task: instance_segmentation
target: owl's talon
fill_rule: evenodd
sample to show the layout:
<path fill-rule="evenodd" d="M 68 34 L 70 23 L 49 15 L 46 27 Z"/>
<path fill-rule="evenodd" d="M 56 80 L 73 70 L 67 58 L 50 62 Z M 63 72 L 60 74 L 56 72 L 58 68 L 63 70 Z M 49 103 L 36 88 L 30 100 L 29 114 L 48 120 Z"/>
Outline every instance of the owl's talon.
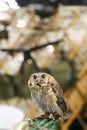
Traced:
<path fill-rule="evenodd" d="M 54 117 L 52 115 L 48 115 L 44 114 L 45 115 L 42 115 L 38 117 L 33 118 L 32 120 L 39 119 L 49 119 L 49 120 L 53 119 L 54 121 Z"/>

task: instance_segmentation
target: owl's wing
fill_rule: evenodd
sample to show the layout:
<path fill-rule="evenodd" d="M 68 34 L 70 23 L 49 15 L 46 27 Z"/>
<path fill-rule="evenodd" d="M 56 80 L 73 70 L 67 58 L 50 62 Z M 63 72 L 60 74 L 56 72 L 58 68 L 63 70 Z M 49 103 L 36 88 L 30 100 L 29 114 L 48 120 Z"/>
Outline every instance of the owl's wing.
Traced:
<path fill-rule="evenodd" d="M 66 115 L 68 112 L 68 107 L 65 99 L 63 95 L 63 92 L 59 84 L 57 84 L 59 83 L 55 84 L 51 86 L 54 93 L 56 95 L 57 101 L 56 101 L 58 106 L 60 107 L 64 115 Z"/>

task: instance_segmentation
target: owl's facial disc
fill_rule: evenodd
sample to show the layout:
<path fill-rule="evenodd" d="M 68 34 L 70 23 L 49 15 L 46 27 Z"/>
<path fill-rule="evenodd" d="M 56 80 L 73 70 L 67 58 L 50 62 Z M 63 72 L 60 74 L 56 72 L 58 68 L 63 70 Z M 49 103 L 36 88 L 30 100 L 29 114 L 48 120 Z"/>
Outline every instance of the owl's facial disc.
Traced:
<path fill-rule="evenodd" d="M 33 79 L 35 84 L 40 87 L 44 84 L 46 83 L 46 74 L 42 73 L 38 73 L 40 74 L 35 74 L 33 75 Z"/>

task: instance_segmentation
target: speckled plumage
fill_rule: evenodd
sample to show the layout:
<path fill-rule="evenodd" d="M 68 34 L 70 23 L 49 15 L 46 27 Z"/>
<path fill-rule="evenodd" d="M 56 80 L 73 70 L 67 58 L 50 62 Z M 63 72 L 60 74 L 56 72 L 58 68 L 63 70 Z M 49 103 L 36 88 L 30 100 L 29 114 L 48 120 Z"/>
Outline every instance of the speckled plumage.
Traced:
<path fill-rule="evenodd" d="M 57 118 L 60 119 L 62 122 L 65 118 L 66 120 L 66 118 L 68 114 L 68 109 L 67 104 L 64 98 L 62 89 L 61 88 L 57 81 L 50 75 L 46 73 L 42 73 L 38 72 L 40 73 L 35 73 L 31 75 L 29 80 L 28 83 L 28 87 L 30 91 L 32 100 L 36 103 L 37 107 L 42 111 L 46 113 L 49 113 L 49 115 L 51 114 L 55 120 Z"/>

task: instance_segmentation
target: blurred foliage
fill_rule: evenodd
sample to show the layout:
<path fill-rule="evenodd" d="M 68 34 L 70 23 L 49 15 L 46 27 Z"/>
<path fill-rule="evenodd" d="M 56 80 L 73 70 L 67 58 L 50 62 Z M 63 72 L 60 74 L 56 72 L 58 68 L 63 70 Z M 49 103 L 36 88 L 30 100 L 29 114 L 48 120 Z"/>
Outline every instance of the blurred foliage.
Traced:
<path fill-rule="evenodd" d="M 0 32 L 0 40 L 3 39 L 8 39 L 8 34 L 7 30 L 3 30 L 1 31 Z"/>
<path fill-rule="evenodd" d="M 54 76 L 54 77 L 58 82 L 61 86 L 64 91 L 66 90 L 72 78 L 72 65 L 71 67 L 70 63 L 63 59 L 58 59 L 60 60 L 54 60 L 48 67 L 49 73 Z"/>
<path fill-rule="evenodd" d="M 6 75 L 0 75 L 0 99 L 13 98 L 11 97 L 17 96 L 24 97 L 26 97 L 24 98 L 29 97 L 29 93 L 27 85 L 28 81 L 30 75 L 35 72 L 35 69 L 33 64 L 29 64 L 25 63 L 24 64 L 21 69 L 20 73 L 17 74 L 19 75 L 14 76 L 14 77 Z"/>
<path fill-rule="evenodd" d="M 10 98 L 14 96 L 14 91 L 11 83 L 8 76 L 2 75 L 0 75 L 0 99 L 7 98 L 7 97 Z"/>
<path fill-rule="evenodd" d="M 35 65 L 32 61 L 30 64 L 26 62 L 24 63 L 23 64 L 20 72 L 16 75 L 12 77 L 13 76 L 4 75 L 0 75 L 0 99 L 13 98 L 11 97 L 17 96 L 26 98 L 29 97 L 29 91 L 27 86 L 28 80 L 31 74 L 36 72 L 37 71 L 46 72 L 54 76 L 54 77 L 59 83 L 64 91 L 68 88 L 69 83 L 72 77 L 71 76 L 72 71 L 71 68 L 70 64 L 65 60 L 59 59 L 61 60 L 54 60 L 50 65 L 43 69 L 39 69 L 37 66 L 37 69 Z"/>

